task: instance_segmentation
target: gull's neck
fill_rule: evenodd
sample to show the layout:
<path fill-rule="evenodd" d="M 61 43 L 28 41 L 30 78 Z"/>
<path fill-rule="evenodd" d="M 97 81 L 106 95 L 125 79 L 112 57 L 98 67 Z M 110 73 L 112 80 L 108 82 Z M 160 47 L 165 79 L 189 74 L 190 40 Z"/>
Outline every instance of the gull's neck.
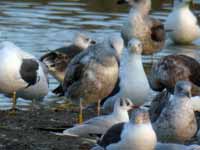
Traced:
<path fill-rule="evenodd" d="M 148 15 L 150 10 L 151 10 L 151 5 L 144 4 L 140 4 L 136 6 L 134 6 L 130 9 L 130 13 L 133 14 L 140 14 L 142 16 L 147 16 Z"/>
<path fill-rule="evenodd" d="M 128 53 L 129 56 L 128 59 L 129 62 L 133 62 L 136 64 L 134 65 L 138 65 L 141 66 L 142 64 L 142 55 L 140 54 L 132 53 Z"/>
<path fill-rule="evenodd" d="M 124 122 L 128 122 L 129 120 L 129 118 L 128 111 L 119 107 L 114 107 L 114 110 L 112 114 L 117 118 L 119 119 L 123 119 Z"/>

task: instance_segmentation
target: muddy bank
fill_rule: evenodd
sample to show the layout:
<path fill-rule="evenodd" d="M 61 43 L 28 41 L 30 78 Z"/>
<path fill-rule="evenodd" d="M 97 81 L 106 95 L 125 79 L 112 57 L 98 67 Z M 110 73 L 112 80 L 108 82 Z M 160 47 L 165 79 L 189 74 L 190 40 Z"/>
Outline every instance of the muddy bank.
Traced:
<path fill-rule="evenodd" d="M 53 130 L 60 131 L 66 128 L 71 126 L 77 122 L 78 109 L 63 109 L 58 108 L 48 109 L 43 109 L 35 109 L 31 111 L 17 111 L 15 115 L 12 114 L 8 111 L 0 111 L 0 150 L 88 150 L 95 144 L 95 140 L 91 140 L 84 138 L 80 138 L 65 136 L 61 136 L 55 135 L 46 130 Z M 95 109 L 91 108 L 84 111 L 85 120 L 92 117 L 96 115 Z M 196 138 L 191 139 L 193 140 L 187 142 L 187 144 L 196 143 L 194 144 L 199 144 Z M 197 116 L 199 116 L 200 116 L 199 112 Z M 199 121 L 199 117 L 197 117 Z"/>
<path fill-rule="evenodd" d="M 69 150 L 67 149 L 74 150 L 87 150 L 94 144 L 86 139 L 82 139 L 73 137 L 63 136 L 59 136 L 49 133 L 48 131 L 40 130 L 42 128 L 57 128 L 61 129 L 64 127 L 73 125 L 76 121 L 77 111 L 67 110 L 69 111 L 63 110 L 52 109 L 54 110 L 39 109 L 41 110 L 25 111 L 17 111 L 15 115 L 9 113 L 9 111 L 0 111 L 0 150 Z M 96 114 L 88 109 L 85 115 L 85 119 L 91 117 L 91 114 Z"/>

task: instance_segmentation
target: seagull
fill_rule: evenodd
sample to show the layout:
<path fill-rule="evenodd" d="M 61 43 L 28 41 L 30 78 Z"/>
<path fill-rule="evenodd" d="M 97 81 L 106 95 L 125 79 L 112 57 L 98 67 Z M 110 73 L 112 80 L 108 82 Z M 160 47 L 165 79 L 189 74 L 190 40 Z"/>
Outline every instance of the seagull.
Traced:
<path fill-rule="evenodd" d="M 98 145 L 92 148 L 91 150 L 119 150 L 123 149 L 128 150 L 199 150 L 200 146 L 198 145 L 191 145 L 187 146 L 179 144 L 169 143 L 163 143 L 157 142 L 157 139 L 156 134 L 152 126 L 151 122 L 149 118 L 148 111 L 143 108 L 141 108 L 132 113 L 131 120 L 127 123 L 119 123 L 112 126 L 101 138 L 98 142 Z"/>
<path fill-rule="evenodd" d="M 129 14 L 128 19 L 123 25 L 121 31 L 121 33 L 126 45 L 127 45 L 128 41 L 132 39 L 133 38 L 137 38 L 142 42 L 143 48 L 143 54 L 151 54 L 156 51 L 160 50 L 164 45 L 165 39 L 165 35 L 164 24 L 163 24 L 158 20 L 154 18 L 150 18 L 149 13 L 151 9 L 151 0 L 119 0 L 117 4 L 120 4 L 128 2 L 131 7 Z"/>
<path fill-rule="evenodd" d="M 178 81 L 176 84 L 175 88 L 174 95 L 172 95 L 166 105 L 163 109 L 160 115 L 157 119 L 153 124 L 153 127 L 157 135 L 159 141 L 164 142 L 171 142 L 182 143 L 186 141 L 186 140 L 190 140 L 195 134 L 197 130 L 197 123 L 191 98 L 191 85 L 189 81 Z"/>
<path fill-rule="evenodd" d="M 12 110 L 16 110 L 16 103 L 17 97 L 21 97 L 21 98 L 33 100 L 37 99 L 41 99 L 47 95 L 48 93 L 48 80 L 44 64 L 32 55 L 22 50 L 13 43 L 8 41 L 5 41 L 0 43 L 0 61 L 1 59 L 0 68 L 0 93 L 6 94 L 5 95 L 13 98 L 13 103 Z"/>
<path fill-rule="evenodd" d="M 118 60 L 120 56 L 123 49 L 123 39 L 119 36 L 111 35 L 108 39 L 89 47 L 86 51 L 82 52 L 73 58 L 67 67 L 65 76 L 63 86 L 65 93 L 66 98 L 70 100 L 74 103 L 78 103 L 80 107 L 80 113 L 79 122 L 82 123 L 82 110 L 84 106 L 92 102 L 97 102 L 98 104 L 97 113 L 100 114 L 100 101 L 111 93 L 117 81 L 119 72 L 118 64 Z"/>
<path fill-rule="evenodd" d="M 65 93 L 63 93 L 62 84 L 64 79 L 65 71 L 65 70 L 67 66 L 74 56 L 75 56 L 81 52 L 86 49 L 91 45 L 96 43 L 96 42 L 82 32 L 77 32 L 73 40 L 73 42 L 71 45 L 59 48 L 48 53 L 43 55 L 40 59 L 48 68 L 49 73 L 54 77 L 61 83 L 57 88 L 53 90 L 53 93 L 57 94 L 61 96 Z"/>
<path fill-rule="evenodd" d="M 200 86 L 200 66 L 199 62 L 192 58 L 188 56 L 184 55 L 169 55 L 162 58 L 155 64 L 154 64 L 148 77 L 150 86 L 154 91 L 162 91 L 166 88 L 169 92 L 173 93 L 176 82 L 180 80 L 186 80 L 191 82 L 195 85 Z"/>
<path fill-rule="evenodd" d="M 122 122 L 128 122 L 129 120 L 129 118 L 128 111 L 134 108 L 135 107 L 129 99 L 118 99 L 115 104 L 114 109 L 114 110 L 111 114 L 102 116 L 95 117 L 83 122 L 82 124 L 74 126 L 74 127 L 64 130 L 62 134 L 60 135 L 65 135 L 81 137 L 86 137 L 92 135 L 102 135 L 113 125 Z"/>
<path fill-rule="evenodd" d="M 174 43 L 181 44 L 188 44 L 199 38 L 200 38 L 200 22 L 198 22 L 197 18 L 192 12 L 189 7 L 191 0 L 175 0 L 174 5 L 173 11 L 169 14 L 166 20 L 165 25 L 165 29 L 168 30 L 169 30 L 169 37 Z"/>
<path fill-rule="evenodd" d="M 152 101 L 149 109 L 150 118 L 152 122 L 155 122 L 159 117 L 161 113 L 169 101 L 173 96 L 174 95 L 170 94 L 167 90 L 165 90 L 163 91 L 157 95 L 156 96 Z M 192 103 L 193 111 L 195 112 L 199 112 L 200 110 L 200 96 L 192 96 L 190 99 L 191 105 Z M 196 117 L 197 119 L 197 114 Z"/>
<path fill-rule="evenodd" d="M 117 97 L 128 98 L 132 100 L 133 104 L 139 106 L 145 103 L 145 101 L 150 91 L 150 88 L 146 74 L 145 74 L 142 62 L 142 46 L 141 42 L 138 39 L 134 38 L 130 40 L 128 44 L 127 55 L 122 55 L 120 62 L 123 62 L 120 67 L 120 89 L 118 93 L 112 97 L 108 98 L 103 105 L 104 109 L 112 108 Z"/>
<path fill-rule="evenodd" d="M 113 126 L 104 134 L 99 142 L 98 141 L 99 146 L 93 148 L 92 150 L 98 150 L 102 149 L 111 150 L 123 150 L 121 149 L 130 150 L 154 150 L 155 146 L 156 146 L 157 140 L 156 135 L 152 127 L 151 123 L 149 119 L 148 111 L 142 108 L 138 109 L 132 113 L 130 121 L 127 123 L 123 123 L 117 124 Z"/>

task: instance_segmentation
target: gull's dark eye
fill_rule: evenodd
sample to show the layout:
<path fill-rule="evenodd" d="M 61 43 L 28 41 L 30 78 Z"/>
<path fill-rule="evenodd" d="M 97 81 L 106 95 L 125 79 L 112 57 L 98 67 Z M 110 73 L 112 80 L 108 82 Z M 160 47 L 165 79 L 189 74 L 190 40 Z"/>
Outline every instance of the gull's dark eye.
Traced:
<path fill-rule="evenodd" d="M 91 39 L 87 38 L 84 40 L 88 42 L 88 41 Z"/>
<path fill-rule="evenodd" d="M 110 44 L 111 48 L 113 48 L 114 50 L 114 48 L 113 44 Z"/>
<path fill-rule="evenodd" d="M 126 105 L 129 106 L 130 104 L 130 102 L 126 101 Z"/>
<path fill-rule="evenodd" d="M 182 91 L 184 89 L 181 87 L 176 88 L 179 90 L 177 91 Z"/>

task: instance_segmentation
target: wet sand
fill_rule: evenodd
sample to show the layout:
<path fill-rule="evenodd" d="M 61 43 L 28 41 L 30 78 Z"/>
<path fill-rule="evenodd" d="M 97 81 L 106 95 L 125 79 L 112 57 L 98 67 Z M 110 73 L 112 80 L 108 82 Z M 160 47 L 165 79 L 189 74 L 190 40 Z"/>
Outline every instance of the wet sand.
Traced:
<path fill-rule="evenodd" d="M 42 129 L 61 129 L 73 125 L 76 121 L 77 111 L 67 110 L 61 110 L 53 109 L 55 110 L 38 109 L 40 110 L 26 111 L 17 111 L 15 115 L 12 114 L 8 111 L 0 111 L 0 150 L 69 150 L 67 149 L 74 150 L 85 150 L 89 149 L 94 143 L 86 139 L 64 136 L 58 136 L 53 134 L 48 131 Z M 88 109 L 85 113 L 85 119 L 92 116 L 89 114 L 96 114 Z"/>
<path fill-rule="evenodd" d="M 78 108 L 66 108 L 63 105 L 49 109 L 42 108 L 38 109 L 34 109 L 30 111 L 26 111 L 18 110 L 15 115 L 9 112 L 11 111 L 0 111 L 0 150 L 88 150 L 96 143 L 96 139 L 81 138 L 65 136 L 59 136 L 52 133 L 52 131 L 57 132 L 62 132 L 65 128 L 70 127 L 77 122 Z M 94 107 L 91 107 L 84 111 L 84 118 L 85 120 L 95 116 L 96 113 Z M 185 144 L 199 144 L 195 136 L 191 141 L 186 142 Z M 198 124 L 200 124 L 200 113 L 197 113 L 198 119 Z"/>

